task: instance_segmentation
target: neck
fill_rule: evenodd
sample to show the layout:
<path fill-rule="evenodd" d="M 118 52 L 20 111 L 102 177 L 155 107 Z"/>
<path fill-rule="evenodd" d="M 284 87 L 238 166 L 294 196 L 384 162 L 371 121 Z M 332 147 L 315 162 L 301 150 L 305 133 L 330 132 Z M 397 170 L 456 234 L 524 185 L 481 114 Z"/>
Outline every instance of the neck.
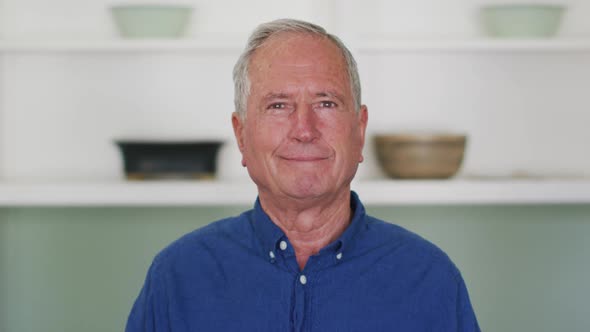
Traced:
<path fill-rule="evenodd" d="M 298 264 L 302 271 L 310 256 L 317 254 L 320 250 L 338 238 L 343 233 L 350 223 L 352 215 L 350 205 L 350 189 L 330 198 L 314 199 L 312 205 L 301 201 L 279 200 L 275 199 L 270 195 L 259 194 L 262 207 L 272 220 L 286 235 L 294 248 Z"/>

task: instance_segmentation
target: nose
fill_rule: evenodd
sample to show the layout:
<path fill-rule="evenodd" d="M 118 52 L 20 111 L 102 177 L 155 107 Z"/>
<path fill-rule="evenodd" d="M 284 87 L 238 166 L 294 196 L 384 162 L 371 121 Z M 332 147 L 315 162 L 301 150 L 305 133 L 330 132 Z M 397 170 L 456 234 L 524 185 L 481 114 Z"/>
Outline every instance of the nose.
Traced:
<path fill-rule="evenodd" d="M 320 137 L 320 132 L 318 129 L 318 119 L 317 115 L 309 105 L 304 107 L 298 107 L 295 112 L 291 113 L 291 121 L 292 123 L 290 133 L 290 137 L 295 140 L 301 142 L 306 143 L 314 141 Z"/>

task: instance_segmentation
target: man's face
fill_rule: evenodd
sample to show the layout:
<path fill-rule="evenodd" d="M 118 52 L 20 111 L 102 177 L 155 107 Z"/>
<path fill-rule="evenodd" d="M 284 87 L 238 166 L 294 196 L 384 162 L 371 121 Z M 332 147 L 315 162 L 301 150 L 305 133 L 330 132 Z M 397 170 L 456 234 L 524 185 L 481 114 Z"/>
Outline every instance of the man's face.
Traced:
<path fill-rule="evenodd" d="M 246 119 L 241 119 L 234 113 L 232 120 L 243 163 L 262 194 L 302 199 L 314 198 L 349 190 L 349 185 L 361 161 L 368 111 L 364 105 L 359 113 L 355 112 L 351 88 L 344 58 L 336 45 L 326 39 L 304 34 L 284 33 L 267 40 L 254 54 L 249 65 L 250 93 L 247 104 Z"/>

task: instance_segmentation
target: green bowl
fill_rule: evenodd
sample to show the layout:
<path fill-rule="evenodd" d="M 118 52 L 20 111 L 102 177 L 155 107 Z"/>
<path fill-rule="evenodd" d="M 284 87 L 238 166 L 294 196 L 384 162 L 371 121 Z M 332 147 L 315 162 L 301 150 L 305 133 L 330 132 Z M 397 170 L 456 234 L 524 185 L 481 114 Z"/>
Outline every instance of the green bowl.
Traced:
<path fill-rule="evenodd" d="M 481 10 L 481 16 L 484 29 L 487 34 L 494 37 L 519 38 L 546 38 L 554 36 L 557 33 L 560 26 L 565 7 L 558 5 L 506 5 L 496 5 L 484 6 Z"/>
<path fill-rule="evenodd" d="M 187 6 L 155 5 L 123 5 L 119 6 L 114 6 L 110 8 L 116 25 L 119 31 L 120 35 L 126 38 L 178 38 L 183 36 L 191 19 L 192 13 L 192 8 Z"/>

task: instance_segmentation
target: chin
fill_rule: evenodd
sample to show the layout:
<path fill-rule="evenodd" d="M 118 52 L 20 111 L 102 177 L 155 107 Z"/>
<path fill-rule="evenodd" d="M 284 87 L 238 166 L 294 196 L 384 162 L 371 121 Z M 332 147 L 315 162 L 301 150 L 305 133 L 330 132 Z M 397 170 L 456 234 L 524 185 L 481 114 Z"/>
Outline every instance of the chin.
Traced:
<path fill-rule="evenodd" d="M 284 192 L 289 196 L 301 199 L 318 197 L 330 191 L 330 189 L 319 179 L 315 177 L 311 178 L 301 178 L 293 179 L 293 182 L 289 183 L 283 183 L 281 186 Z"/>

